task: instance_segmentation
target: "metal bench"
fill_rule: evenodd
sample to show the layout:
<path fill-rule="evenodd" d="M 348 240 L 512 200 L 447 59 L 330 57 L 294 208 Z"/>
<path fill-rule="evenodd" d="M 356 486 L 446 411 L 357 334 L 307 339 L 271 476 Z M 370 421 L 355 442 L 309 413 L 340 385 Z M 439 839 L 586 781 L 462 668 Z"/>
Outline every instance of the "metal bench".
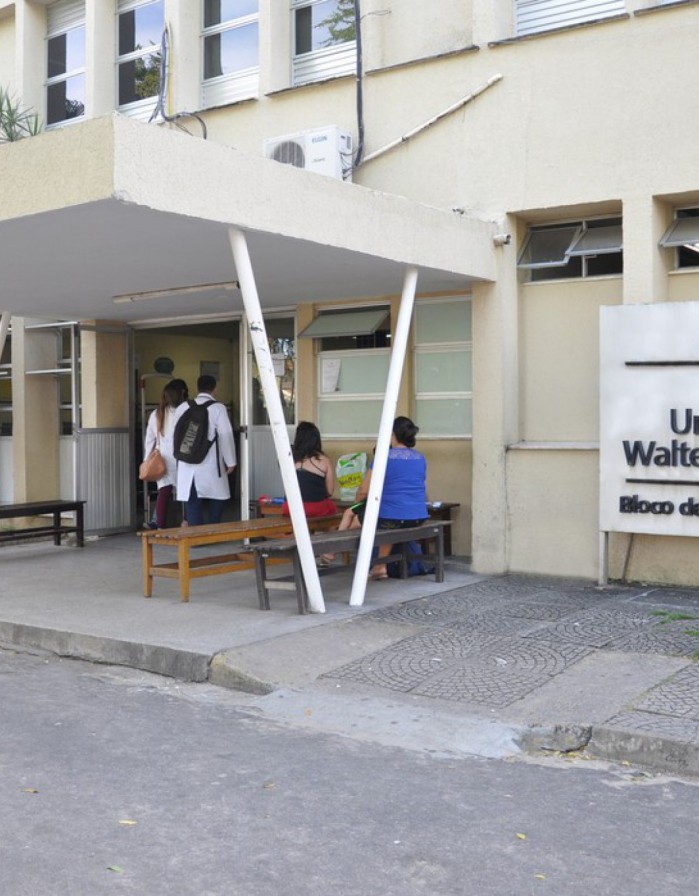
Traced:
<path fill-rule="evenodd" d="M 153 577 L 163 577 L 179 580 L 180 601 L 189 601 L 191 579 L 234 572 L 254 568 L 255 564 L 249 539 L 275 537 L 293 533 L 292 524 L 288 517 L 277 517 L 272 519 L 260 519 L 167 529 L 146 530 L 138 533 L 142 541 L 143 591 L 145 597 L 152 597 Z M 223 544 L 236 546 L 234 551 L 191 559 L 190 548 Z M 340 514 L 327 517 L 308 519 L 312 532 L 336 527 L 340 518 Z M 154 548 L 177 549 L 177 558 L 174 562 L 154 563 Z"/>
<path fill-rule="evenodd" d="M 0 504 L 0 520 L 21 519 L 51 515 L 52 521 L 43 525 L 6 529 L 0 529 L 0 544 L 52 536 L 55 545 L 61 545 L 62 536 L 75 532 L 78 547 L 84 547 L 84 500 L 75 501 L 63 500 L 50 500 L 17 504 Z M 62 522 L 62 513 L 74 512 L 75 516 L 74 524 Z"/>
<path fill-rule="evenodd" d="M 289 537 L 251 545 L 250 550 L 254 555 L 260 610 L 270 610 L 269 590 L 295 591 L 300 615 L 308 612 L 308 598 L 295 538 Z M 444 521 L 428 521 L 419 526 L 404 529 L 376 530 L 374 545 L 396 545 L 399 549 L 382 559 L 380 563 L 399 562 L 400 578 L 408 578 L 408 562 L 416 558 L 434 564 L 435 582 L 444 582 L 444 535 L 451 523 Z M 361 530 L 349 530 L 311 534 L 311 545 L 315 557 L 328 553 L 349 553 L 358 551 Z M 290 560 L 293 565 L 293 575 L 273 578 L 268 577 L 267 564 Z M 408 543 L 415 541 L 434 545 L 433 550 L 413 555 L 408 549 Z M 327 575 L 348 568 L 339 564 L 319 570 L 320 575 Z"/>

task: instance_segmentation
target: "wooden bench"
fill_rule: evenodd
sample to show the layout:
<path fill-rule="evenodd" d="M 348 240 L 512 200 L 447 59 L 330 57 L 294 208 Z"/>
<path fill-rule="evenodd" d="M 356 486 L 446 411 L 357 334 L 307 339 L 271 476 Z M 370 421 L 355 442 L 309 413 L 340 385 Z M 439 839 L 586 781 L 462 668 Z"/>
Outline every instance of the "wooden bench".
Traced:
<path fill-rule="evenodd" d="M 263 538 L 276 538 L 293 533 L 291 521 L 288 517 L 277 517 L 273 519 L 261 519 L 166 529 L 146 530 L 138 533 L 142 540 L 143 590 L 145 597 L 152 597 L 153 577 L 163 577 L 179 580 L 180 599 L 184 602 L 189 600 L 191 579 L 234 572 L 254 568 L 255 562 L 248 543 L 250 539 Z M 237 546 L 235 551 L 192 559 L 190 555 L 190 548 L 224 544 Z M 308 520 L 310 531 L 322 531 L 336 528 L 342 516 L 336 515 Z M 154 563 L 154 548 L 177 549 L 177 560 L 173 562 Z"/>
<path fill-rule="evenodd" d="M 299 613 L 304 615 L 308 610 L 308 598 L 295 539 L 288 537 L 253 545 L 250 549 L 254 555 L 260 610 L 270 610 L 269 590 L 296 591 Z M 409 562 L 414 559 L 434 564 L 435 582 L 444 582 L 444 535 L 451 523 L 443 521 L 428 521 L 419 526 L 404 529 L 376 530 L 374 545 L 397 545 L 399 550 L 381 559 L 381 563 L 399 562 L 400 578 L 407 578 Z M 352 530 L 319 533 L 311 535 L 311 546 L 315 557 L 328 553 L 357 552 L 359 545 L 361 530 Z M 284 559 L 293 563 L 293 575 L 284 577 L 268 578 L 267 565 Z M 408 543 L 413 541 L 433 544 L 434 548 L 420 554 L 411 554 L 408 549 Z M 348 567 L 337 565 L 318 570 L 321 576 L 341 571 Z"/>
<path fill-rule="evenodd" d="M 13 529 L 0 529 L 0 544 L 48 536 L 52 536 L 55 545 L 61 545 L 61 538 L 68 533 L 75 533 L 78 547 L 84 547 L 84 507 L 85 501 L 49 500 L 50 501 L 31 502 L 19 504 L 0 504 L 0 520 L 4 520 L 52 515 L 52 522 L 44 525 L 34 526 L 25 526 Z M 62 513 L 75 512 L 75 524 L 63 524 Z"/>

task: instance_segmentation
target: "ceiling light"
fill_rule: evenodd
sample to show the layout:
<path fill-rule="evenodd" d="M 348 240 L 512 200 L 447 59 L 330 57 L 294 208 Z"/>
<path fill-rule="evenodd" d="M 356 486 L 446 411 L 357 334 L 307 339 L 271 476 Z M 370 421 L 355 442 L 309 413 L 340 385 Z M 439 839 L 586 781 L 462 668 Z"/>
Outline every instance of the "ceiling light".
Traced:
<path fill-rule="evenodd" d="M 113 297 L 114 303 L 131 303 L 156 298 L 176 297 L 182 295 L 218 290 L 231 291 L 240 287 L 238 281 L 229 281 L 225 282 L 201 284 L 197 285 L 170 288 L 137 293 L 125 294 Z"/>

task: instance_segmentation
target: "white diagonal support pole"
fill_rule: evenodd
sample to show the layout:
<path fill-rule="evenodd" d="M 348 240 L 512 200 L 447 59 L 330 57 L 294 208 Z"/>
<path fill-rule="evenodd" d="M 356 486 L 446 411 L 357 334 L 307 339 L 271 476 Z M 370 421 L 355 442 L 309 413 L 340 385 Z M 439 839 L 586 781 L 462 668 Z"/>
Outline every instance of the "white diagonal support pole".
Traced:
<path fill-rule="evenodd" d="M 412 316 L 417 282 L 417 268 L 410 267 L 405 270 L 403 289 L 396 329 L 393 335 L 391 357 L 373 467 L 362 527 L 350 601 L 350 606 L 361 606 L 364 601 L 367 578 L 371 563 L 371 556 L 376 529 L 394 420 Z"/>
<path fill-rule="evenodd" d="M 274 443 L 290 514 L 298 552 L 308 596 L 309 608 L 312 612 L 323 613 L 325 609 L 321 587 L 294 464 L 263 317 L 246 239 L 243 232 L 235 228 L 229 228 L 229 237 L 248 322 L 249 333 L 259 371 L 263 393 L 269 416 Z"/>

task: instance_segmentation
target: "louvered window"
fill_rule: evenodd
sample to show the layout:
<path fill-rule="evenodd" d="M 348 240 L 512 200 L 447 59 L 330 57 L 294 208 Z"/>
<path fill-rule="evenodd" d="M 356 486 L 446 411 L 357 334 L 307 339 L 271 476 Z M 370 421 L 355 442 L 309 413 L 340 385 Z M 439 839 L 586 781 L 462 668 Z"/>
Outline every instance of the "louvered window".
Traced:
<path fill-rule="evenodd" d="M 676 268 L 699 267 L 699 208 L 691 207 L 677 210 L 675 219 L 663 235 L 659 243 L 661 247 L 674 249 L 676 253 Z"/>
<path fill-rule="evenodd" d="M 85 0 L 61 0 L 47 7 L 46 123 L 48 127 L 83 118 L 85 113 Z"/>
<path fill-rule="evenodd" d="M 626 12 L 625 0 L 516 0 L 516 20 L 517 34 L 521 36 L 615 16 Z"/>
<path fill-rule="evenodd" d="M 622 218 L 603 218 L 599 219 L 530 227 L 518 259 L 518 266 L 531 281 L 613 275 L 620 275 L 623 270 Z"/>
<path fill-rule="evenodd" d="M 208 107 L 256 96 L 258 92 L 259 76 L 259 0 L 203 0 L 203 106 Z"/>

